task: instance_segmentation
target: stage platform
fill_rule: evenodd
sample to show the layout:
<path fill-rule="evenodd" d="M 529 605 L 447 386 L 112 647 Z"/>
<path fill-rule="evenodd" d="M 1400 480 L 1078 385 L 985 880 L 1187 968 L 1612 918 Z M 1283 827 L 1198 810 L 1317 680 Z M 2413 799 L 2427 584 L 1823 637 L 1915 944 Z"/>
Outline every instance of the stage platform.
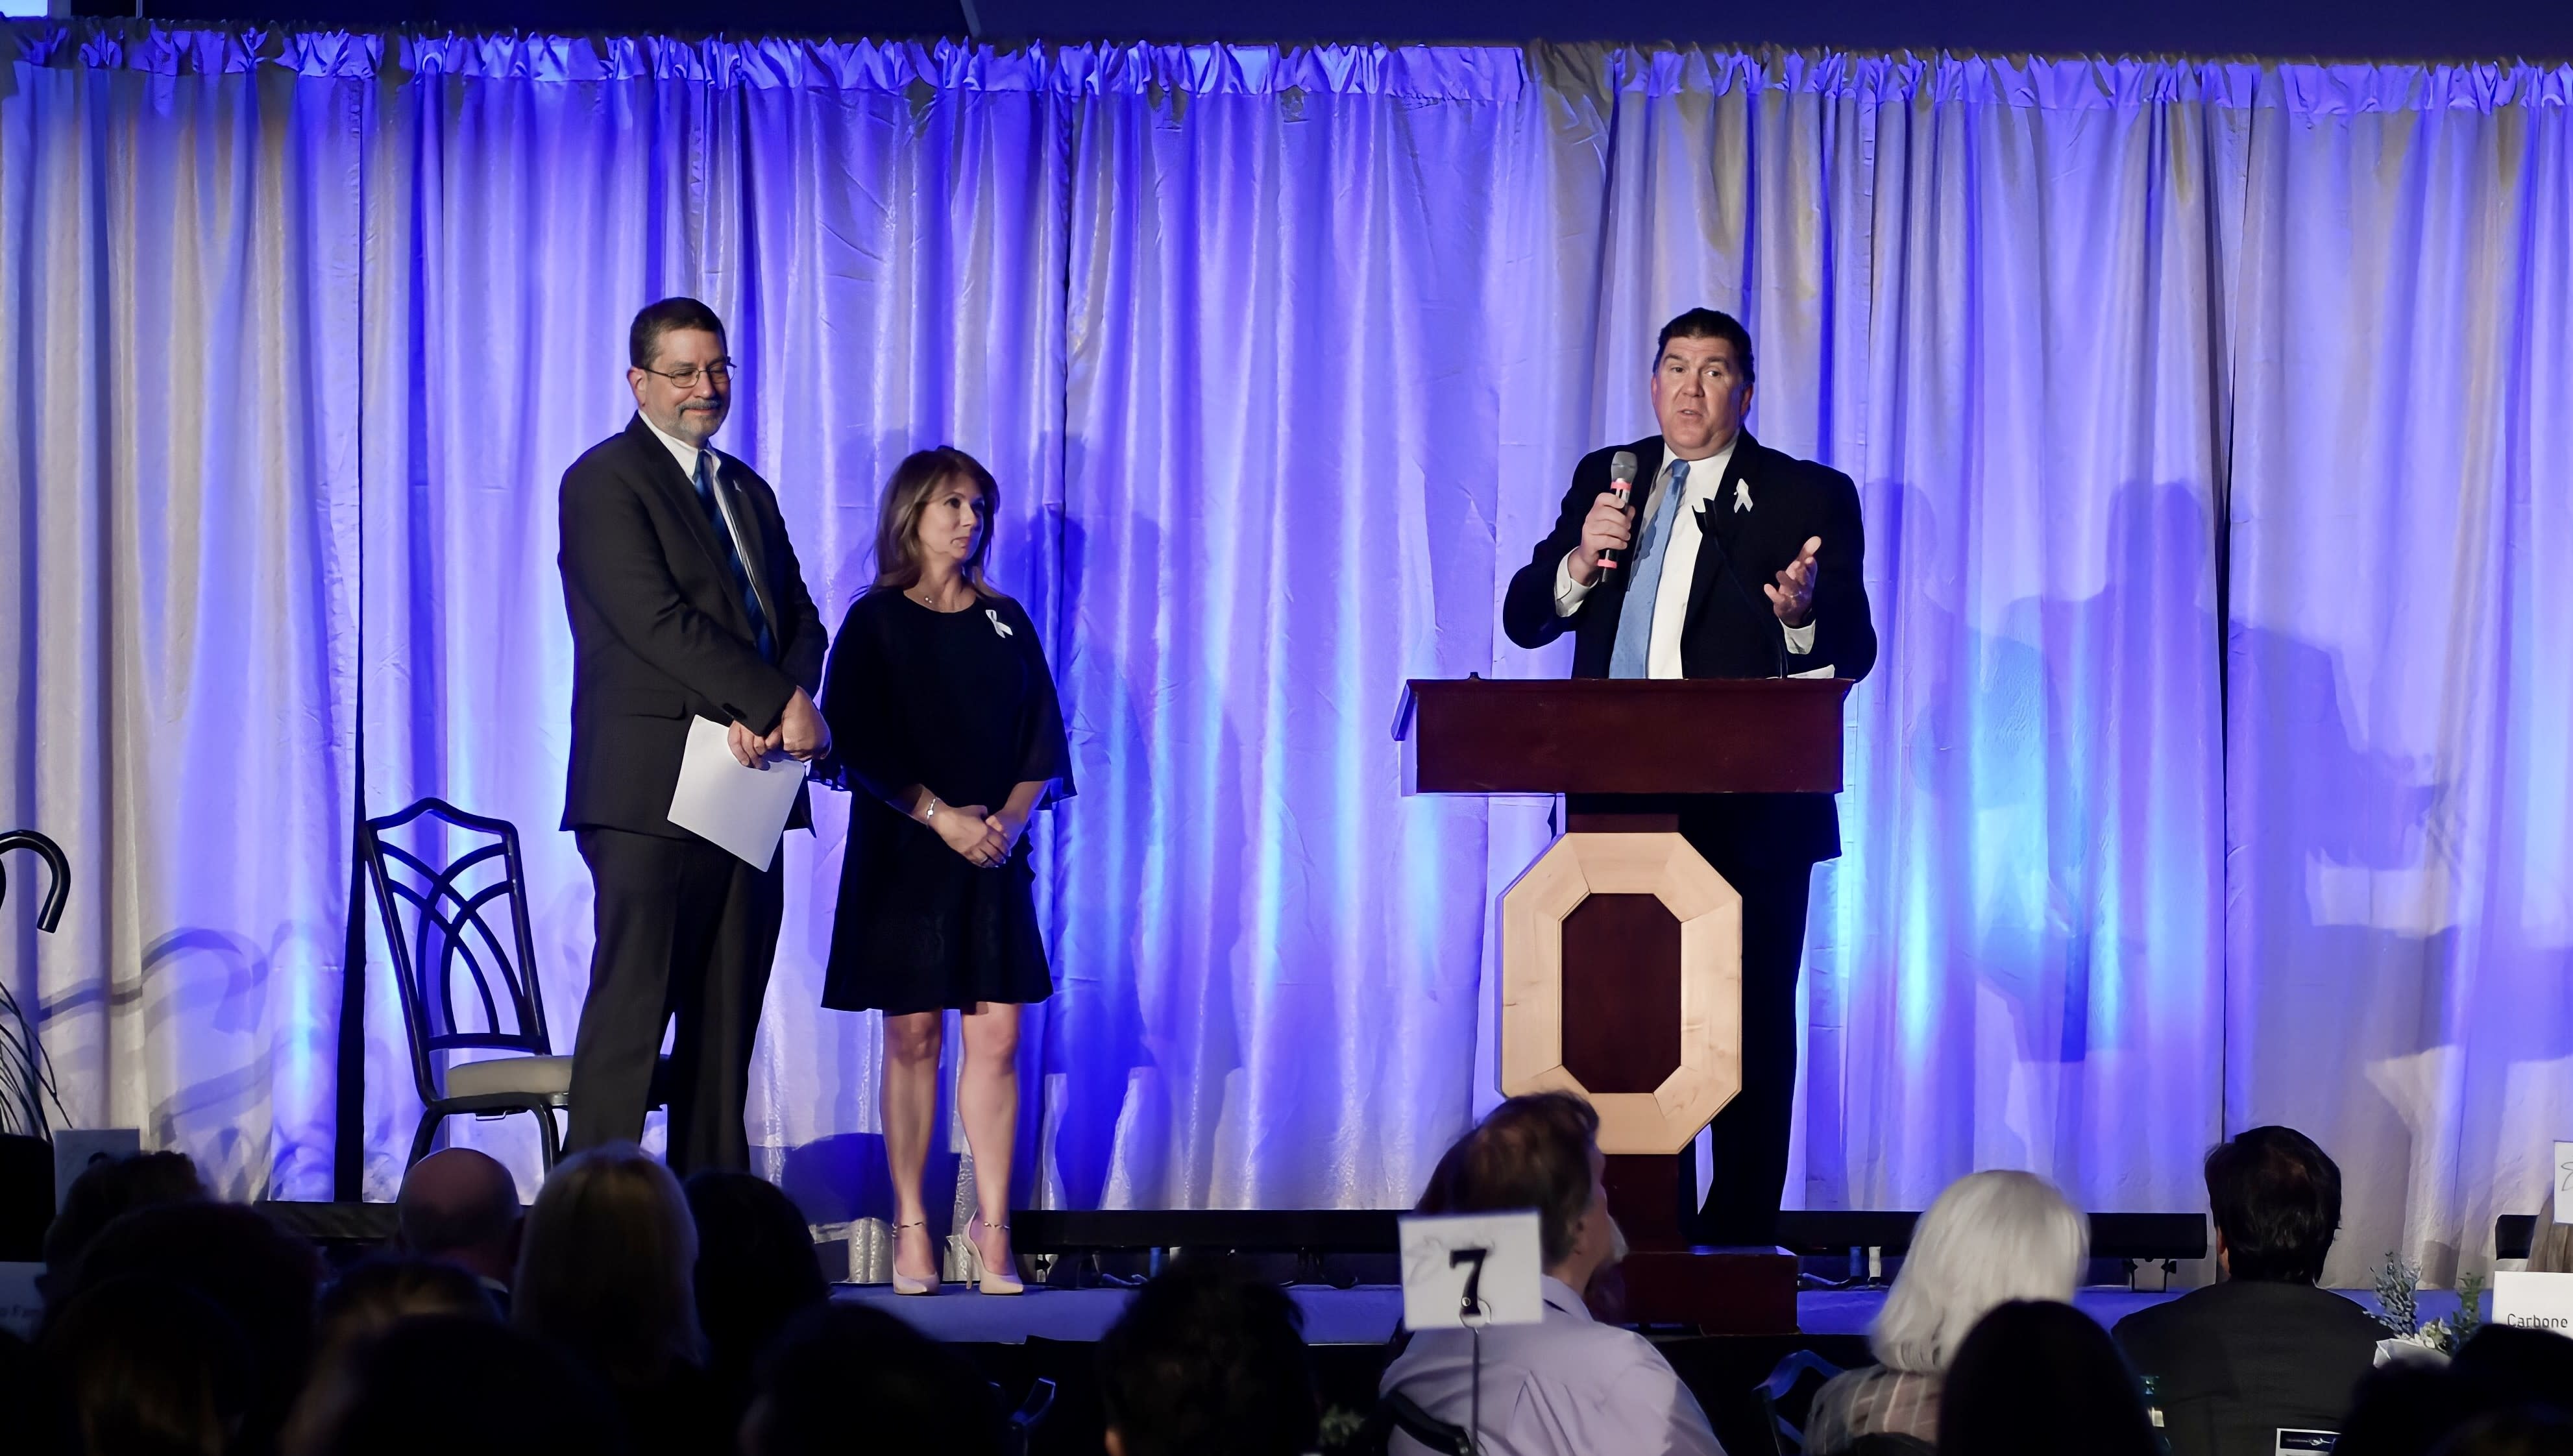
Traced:
<path fill-rule="evenodd" d="M 898 1296 L 886 1285 L 838 1285 L 834 1297 L 884 1309 L 944 1343 L 1019 1344 L 1032 1339 L 1082 1343 L 1097 1342 L 1119 1315 L 1133 1291 L 1114 1287 L 1075 1289 L 1032 1287 L 1020 1297 L 982 1296 L 960 1283 L 935 1296 Z M 1384 1345 L 1394 1334 L 1401 1312 L 1400 1290 L 1391 1285 L 1363 1285 L 1347 1289 L 1300 1286 L 1288 1290 L 1304 1313 L 1306 1342 L 1317 1345 Z M 1885 1298 L 1883 1289 L 1805 1291 L 1798 1296 L 1799 1335 L 1810 1339 L 1862 1336 Z M 2105 1288 L 2082 1291 L 2077 1304 L 2105 1325 L 2177 1295 Z M 1695 1332 L 1673 1332 L 1670 1337 L 1696 1338 Z"/>

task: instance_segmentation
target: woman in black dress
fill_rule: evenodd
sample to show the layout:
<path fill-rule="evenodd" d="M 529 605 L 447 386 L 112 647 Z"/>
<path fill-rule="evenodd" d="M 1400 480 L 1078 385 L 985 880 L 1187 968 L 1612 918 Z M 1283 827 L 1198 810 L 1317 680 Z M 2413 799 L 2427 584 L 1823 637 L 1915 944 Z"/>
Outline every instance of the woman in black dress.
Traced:
<path fill-rule="evenodd" d="M 884 1012 L 883 1125 L 896 1205 L 893 1282 L 900 1293 L 934 1292 L 940 1267 L 928 1231 L 921 1183 L 936 1110 L 945 1012 L 960 1011 L 965 1047 L 957 1101 L 974 1161 L 979 1210 L 965 1231 L 983 1293 L 1019 1293 L 1007 1225 L 1018 1099 L 1016 1055 L 1021 1006 L 1046 1000 L 1053 988 L 1020 842 L 1031 813 L 1073 792 L 1062 714 L 1037 632 L 1024 610 L 984 578 L 998 489 L 988 470 L 964 452 L 946 446 L 909 455 L 889 478 L 879 512 L 876 582 L 853 603 L 832 647 L 821 705 L 854 798 L 823 1002 L 835 1010 Z"/>

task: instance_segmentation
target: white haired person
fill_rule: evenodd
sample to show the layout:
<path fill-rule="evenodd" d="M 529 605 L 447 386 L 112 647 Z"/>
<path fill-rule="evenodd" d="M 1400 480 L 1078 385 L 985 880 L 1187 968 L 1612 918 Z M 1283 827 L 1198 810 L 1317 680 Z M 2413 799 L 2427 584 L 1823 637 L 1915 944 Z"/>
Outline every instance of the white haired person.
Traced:
<path fill-rule="evenodd" d="M 1837 1375 L 1817 1393 L 1806 1427 L 1805 1450 L 1819 1456 L 1846 1450 L 1864 1436 L 1884 1434 L 1937 1442 L 1942 1382 L 1952 1357 L 1979 1320 L 2002 1304 L 2017 1300 L 2071 1302 L 2089 1256 L 2088 1221 L 2052 1183 L 2030 1172 L 1991 1169 L 1967 1175 L 1949 1186 L 1919 1220 L 1911 1247 L 1869 1335 L 1879 1365 Z"/>

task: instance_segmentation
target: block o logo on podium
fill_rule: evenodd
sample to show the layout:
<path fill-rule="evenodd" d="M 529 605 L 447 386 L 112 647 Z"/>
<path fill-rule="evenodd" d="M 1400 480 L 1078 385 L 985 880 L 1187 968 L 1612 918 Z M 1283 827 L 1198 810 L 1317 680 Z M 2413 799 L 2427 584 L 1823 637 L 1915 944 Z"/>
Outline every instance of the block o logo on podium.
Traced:
<path fill-rule="evenodd" d="M 1564 834 L 1503 893 L 1499 1026 L 1501 1092 L 1571 1092 L 1589 1098 L 1600 1116 L 1599 1147 L 1607 1154 L 1676 1154 L 1740 1090 L 1740 896 L 1678 833 Z"/>

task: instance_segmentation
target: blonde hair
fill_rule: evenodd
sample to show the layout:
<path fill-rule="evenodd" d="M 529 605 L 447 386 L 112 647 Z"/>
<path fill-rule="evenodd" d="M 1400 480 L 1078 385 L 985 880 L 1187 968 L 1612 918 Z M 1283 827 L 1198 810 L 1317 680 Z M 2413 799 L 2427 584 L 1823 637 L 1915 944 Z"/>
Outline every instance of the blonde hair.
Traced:
<path fill-rule="evenodd" d="M 2525 1266 L 2529 1272 L 2573 1272 L 2573 1225 L 2555 1222 L 2556 1198 L 2551 1190 L 2538 1213 Z"/>
<path fill-rule="evenodd" d="M 680 1186 L 667 1168 L 634 1144 L 619 1142 L 590 1147 L 560 1162 L 546 1178 L 526 1221 L 511 1291 L 513 1323 L 521 1330 L 559 1344 L 585 1360 L 612 1384 L 629 1387 L 662 1377 L 674 1363 L 700 1361 L 704 1349 L 692 1288 L 697 1248 L 696 1227 Z"/>
<path fill-rule="evenodd" d="M 1951 1184 L 1919 1220 L 1910 1250 L 1870 1331 L 1871 1349 L 1887 1368 L 1920 1373 L 1942 1373 L 1972 1328 L 1992 1309 L 2017 1299 L 2070 1303 L 2089 1257 L 2088 1221 L 2050 1181 L 2025 1171 L 1989 1170 L 1970 1174 Z"/>
<path fill-rule="evenodd" d="M 923 568 L 918 537 L 919 521 L 932 494 L 943 484 L 958 477 L 975 483 L 981 491 L 983 524 L 971 554 L 962 565 L 963 578 L 981 597 L 1004 597 L 988 580 L 984 571 L 1000 506 L 999 486 L 990 471 L 971 455 L 948 444 L 914 452 L 899 463 L 888 479 L 880 500 L 875 551 L 877 566 L 875 588 L 905 589 L 918 582 Z"/>

